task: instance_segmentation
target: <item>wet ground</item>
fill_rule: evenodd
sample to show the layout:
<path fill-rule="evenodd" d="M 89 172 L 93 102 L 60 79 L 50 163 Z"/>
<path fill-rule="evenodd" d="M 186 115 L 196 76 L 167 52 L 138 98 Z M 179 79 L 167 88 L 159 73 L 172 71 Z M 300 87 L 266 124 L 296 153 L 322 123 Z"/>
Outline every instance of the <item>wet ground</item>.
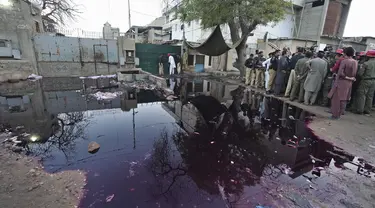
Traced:
<path fill-rule="evenodd" d="M 87 184 L 85 188 L 85 196 L 81 201 L 79 207 L 151 207 L 205 207 L 209 208 L 232 207 L 255 207 L 259 205 L 273 207 L 375 207 L 371 201 L 375 200 L 374 168 L 363 160 L 315 136 L 308 128 L 308 124 L 314 119 L 314 115 L 276 99 L 263 97 L 248 91 L 236 90 L 237 85 L 225 85 L 219 82 L 204 80 L 177 80 L 174 90 L 178 96 L 175 101 L 164 101 L 149 90 L 136 91 L 113 88 L 100 90 L 109 92 L 122 91 L 121 95 L 111 100 L 97 101 L 88 94 L 95 92 L 86 89 L 101 88 L 97 82 L 91 87 L 84 83 L 77 83 L 75 88 L 70 85 L 63 90 L 47 87 L 45 83 L 38 83 L 33 94 L 14 93 L 1 97 L 0 123 L 15 126 L 23 125 L 28 133 L 37 136 L 38 140 L 28 145 L 31 156 L 39 157 L 47 172 L 55 173 L 66 170 L 81 170 L 87 173 Z M 101 145 L 99 151 L 94 154 L 88 153 L 88 144 L 94 141 Z M 136 99 L 132 99 L 128 92 L 137 92 Z"/>

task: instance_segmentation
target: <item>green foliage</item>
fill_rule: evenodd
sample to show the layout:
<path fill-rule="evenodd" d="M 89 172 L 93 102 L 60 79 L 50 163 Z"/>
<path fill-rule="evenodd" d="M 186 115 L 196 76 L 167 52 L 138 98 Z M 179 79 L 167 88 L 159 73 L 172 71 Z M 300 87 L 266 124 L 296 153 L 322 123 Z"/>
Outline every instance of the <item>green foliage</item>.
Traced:
<path fill-rule="evenodd" d="M 200 19 L 203 27 L 208 28 L 214 26 L 231 22 L 243 21 L 248 27 L 255 22 L 258 24 L 266 24 L 270 22 L 277 22 L 283 19 L 286 12 L 286 8 L 290 8 L 292 4 L 284 0 L 184 0 L 178 10 L 180 20 L 187 22 L 198 19 Z"/>

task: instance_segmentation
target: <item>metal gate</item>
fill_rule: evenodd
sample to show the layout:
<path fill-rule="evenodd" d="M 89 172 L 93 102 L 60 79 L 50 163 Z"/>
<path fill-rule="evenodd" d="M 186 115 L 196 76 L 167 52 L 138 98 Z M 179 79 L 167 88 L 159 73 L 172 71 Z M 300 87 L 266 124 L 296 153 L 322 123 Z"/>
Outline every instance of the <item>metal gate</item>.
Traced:
<path fill-rule="evenodd" d="M 170 53 L 171 54 L 176 54 L 180 55 L 181 51 L 181 47 L 179 46 L 161 45 L 136 43 L 136 55 L 139 59 L 139 67 L 143 70 L 149 72 L 153 74 L 158 74 L 158 65 L 160 56 Z M 165 63 L 164 70 L 164 74 L 168 74 L 168 68 Z"/>

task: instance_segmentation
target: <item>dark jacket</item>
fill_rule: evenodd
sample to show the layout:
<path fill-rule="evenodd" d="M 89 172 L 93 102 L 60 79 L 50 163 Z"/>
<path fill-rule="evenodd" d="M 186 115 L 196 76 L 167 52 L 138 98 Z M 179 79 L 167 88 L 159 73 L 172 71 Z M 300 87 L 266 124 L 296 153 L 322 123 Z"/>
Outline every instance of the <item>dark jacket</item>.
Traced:
<path fill-rule="evenodd" d="M 295 69 L 295 68 L 297 61 L 304 57 L 304 55 L 299 53 L 295 55 L 290 59 L 289 68 L 291 69 Z"/>
<path fill-rule="evenodd" d="M 289 66 L 289 61 L 288 57 L 284 56 L 281 56 L 279 61 L 278 62 L 278 66 L 277 70 L 280 71 L 278 70 L 288 71 L 290 69 Z"/>
<path fill-rule="evenodd" d="M 253 68 L 253 58 L 249 57 L 251 58 L 249 58 L 246 60 L 244 65 L 248 68 Z"/>
<path fill-rule="evenodd" d="M 255 69 L 259 69 L 263 68 L 263 67 L 262 63 L 266 60 L 265 59 L 264 57 L 255 57 L 254 60 L 253 66 Z"/>
<path fill-rule="evenodd" d="M 279 57 L 272 57 L 271 62 L 270 60 L 271 64 L 270 68 L 274 70 L 277 70 L 278 68 Z"/>

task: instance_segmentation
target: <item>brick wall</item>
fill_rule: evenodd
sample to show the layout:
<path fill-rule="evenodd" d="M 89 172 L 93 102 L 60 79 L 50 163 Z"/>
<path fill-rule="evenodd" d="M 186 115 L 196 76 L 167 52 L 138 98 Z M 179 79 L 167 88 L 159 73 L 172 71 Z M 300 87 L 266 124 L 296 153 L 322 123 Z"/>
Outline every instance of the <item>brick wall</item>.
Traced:
<path fill-rule="evenodd" d="M 323 31 L 323 35 L 330 35 L 334 36 L 338 35 L 338 30 L 340 25 L 340 21 L 341 19 L 343 6 L 342 3 L 341 3 L 337 1 L 330 1 L 328 8 L 327 14 Z"/>

